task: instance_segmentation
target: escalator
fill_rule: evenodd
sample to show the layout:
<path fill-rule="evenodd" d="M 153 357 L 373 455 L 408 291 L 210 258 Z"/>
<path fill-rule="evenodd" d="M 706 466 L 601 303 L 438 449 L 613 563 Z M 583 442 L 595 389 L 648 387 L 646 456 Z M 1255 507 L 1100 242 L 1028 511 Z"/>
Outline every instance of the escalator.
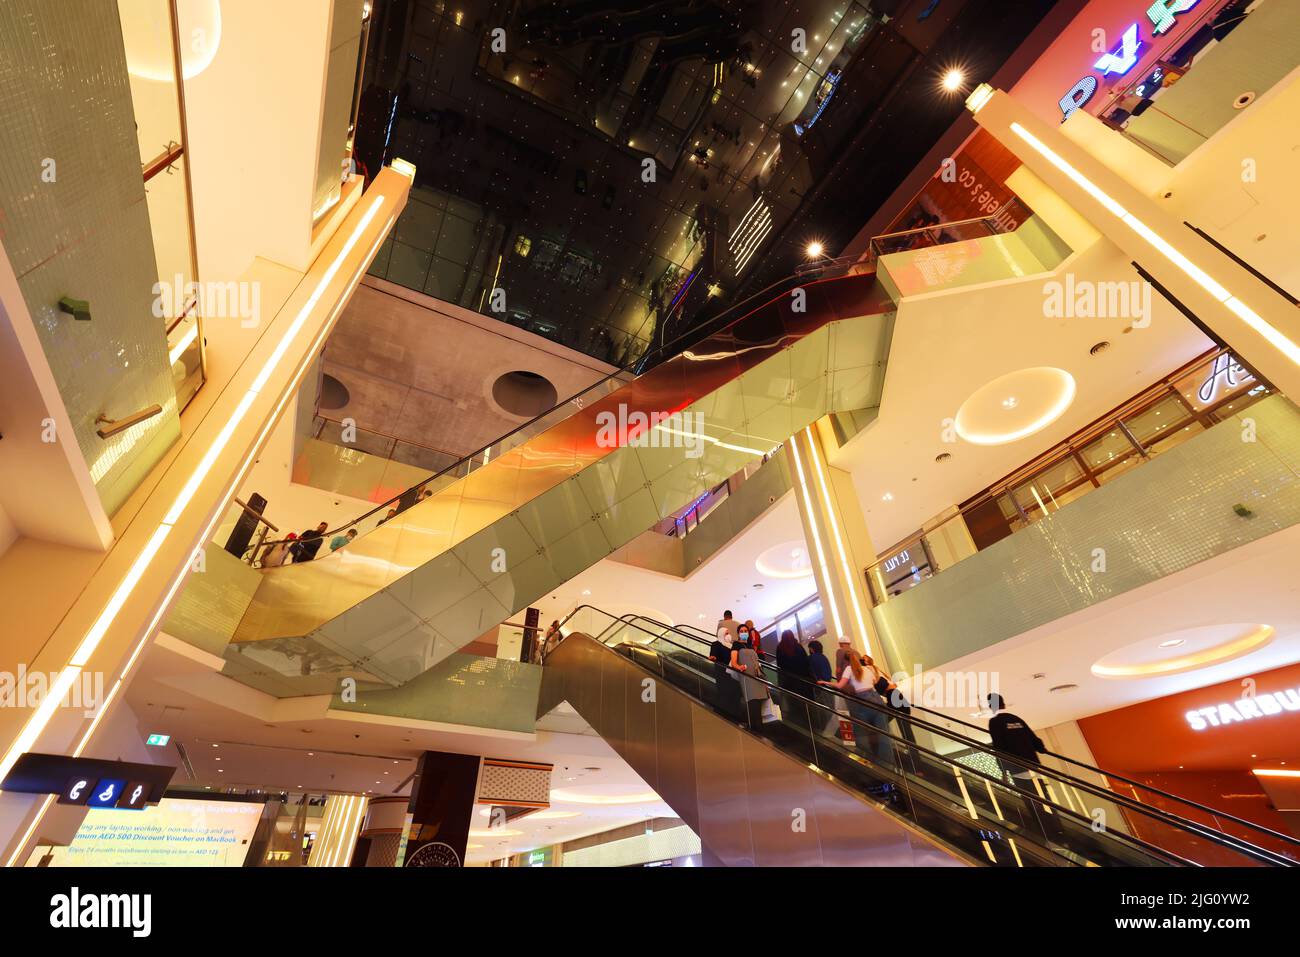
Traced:
<path fill-rule="evenodd" d="M 722 695 L 707 653 L 708 635 L 636 616 L 619 618 L 584 605 L 562 623 L 566 637 L 546 658 L 538 716 L 567 701 L 700 837 L 708 862 L 725 865 L 975 865 L 1013 867 L 1066 866 L 1295 866 L 1300 863 L 1300 841 L 1150 788 L 1132 796 L 1095 782 L 1107 773 L 1073 762 L 1077 774 L 1025 763 L 971 736 L 981 729 L 920 708 L 907 715 L 798 682 L 765 663 L 763 681 L 775 703 L 760 721 L 735 707 L 734 694 Z"/>
<path fill-rule="evenodd" d="M 827 413 L 878 407 L 895 310 L 870 268 L 829 262 L 820 274 L 801 271 L 718 316 L 703 341 L 660 345 L 658 363 L 632 380 L 618 373 L 509 435 L 325 536 L 355 528 L 360 534 L 344 548 L 309 562 L 265 569 L 229 640 L 224 673 L 279 696 L 334 692 L 341 678 L 353 678 L 361 688 L 401 685 L 606 556 Z"/>

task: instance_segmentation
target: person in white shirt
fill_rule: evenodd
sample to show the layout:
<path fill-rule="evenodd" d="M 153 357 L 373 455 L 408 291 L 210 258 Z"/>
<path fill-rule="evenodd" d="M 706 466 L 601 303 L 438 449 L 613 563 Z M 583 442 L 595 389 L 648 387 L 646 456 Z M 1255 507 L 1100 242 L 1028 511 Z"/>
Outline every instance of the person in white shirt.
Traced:
<path fill-rule="evenodd" d="M 885 703 L 874 687 L 881 674 L 872 663 L 867 663 L 858 654 L 850 654 L 837 682 L 820 681 L 819 684 L 847 692 L 851 696 L 848 704 L 850 716 L 854 725 L 855 747 L 865 756 L 886 764 L 892 764 L 894 755 L 891 741 L 884 732 L 888 726 L 888 716 L 884 709 Z"/>

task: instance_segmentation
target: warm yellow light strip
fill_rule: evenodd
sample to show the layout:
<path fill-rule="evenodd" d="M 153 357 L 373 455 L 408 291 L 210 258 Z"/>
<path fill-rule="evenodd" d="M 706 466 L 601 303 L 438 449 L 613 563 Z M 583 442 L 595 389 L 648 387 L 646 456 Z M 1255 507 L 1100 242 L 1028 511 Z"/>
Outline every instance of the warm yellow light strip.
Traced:
<path fill-rule="evenodd" d="M 1164 238 L 1135 216 L 1053 150 L 1017 122 L 1011 122 L 1010 129 L 1030 146 L 1192 279 L 1218 301 L 1228 308 L 1294 363 L 1300 365 L 1300 346 L 1252 310 L 1228 289 L 1193 263 Z"/>
<path fill-rule="evenodd" d="M 1251 772 L 1257 776 L 1270 777 L 1295 778 L 1300 778 L 1300 771 L 1292 770 L 1266 769 L 1253 769 Z"/>
<path fill-rule="evenodd" d="M 160 524 L 75 650 L 71 659 L 37 709 L 33 712 L 0 761 L 0 781 L 6 776 L 21 755 L 31 748 L 45 729 L 64 696 L 74 683 L 187 506 L 253 403 L 300 332 L 308 317 L 385 202 L 385 196 L 375 198 L 281 339 L 232 415 L 185 484 Z M 126 673 L 124 669 L 87 732 L 78 744 L 75 754 L 80 754 L 120 688 Z M 151 624 L 133 650 L 128 665 L 133 664 L 165 608 L 165 602 L 159 608 Z M 6 865 L 11 866 L 50 804 L 46 802 Z M 168 590 L 168 601 L 189 571 L 188 562 Z M 254 458 L 250 452 L 236 472 L 243 475 Z M 306 365 L 301 363 L 289 385 L 292 390 Z M 349 282 L 349 288 L 360 280 L 361 270 L 356 270 Z M 382 234 L 369 251 L 373 255 L 383 239 Z M 213 518 L 204 536 L 205 540 L 220 515 Z M 282 409 L 286 400 L 282 399 L 276 410 Z M 325 334 L 323 329 L 315 341 L 320 341 Z M 269 425 L 261 432 L 264 437 L 269 430 Z M 233 494 L 233 483 L 227 494 Z"/>
<path fill-rule="evenodd" d="M 798 480 L 803 494 L 809 527 L 812 533 L 816 553 L 826 588 L 837 638 L 845 635 L 833 585 L 817 525 L 815 512 L 797 446 L 799 436 L 793 436 L 788 444 L 791 455 L 795 463 Z"/>
<path fill-rule="evenodd" d="M 812 470 L 818 479 L 827 516 L 840 561 L 850 602 L 864 647 L 869 654 L 873 651 L 868 640 L 870 633 L 866 627 L 861 603 L 858 596 L 857 585 L 858 579 L 853 570 L 841 532 L 834 502 L 830 494 L 824 466 L 818 453 L 812 427 L 808 426 L 805 430 L 811 461 Z"/>
<path fill-rule="evenodd" d="M 189 327 L 169 353 L 169 365 L 174 365 L 184 353 L 193 343 L 196 339 L 198 334 L 198 326 L 196 322 Z"/>

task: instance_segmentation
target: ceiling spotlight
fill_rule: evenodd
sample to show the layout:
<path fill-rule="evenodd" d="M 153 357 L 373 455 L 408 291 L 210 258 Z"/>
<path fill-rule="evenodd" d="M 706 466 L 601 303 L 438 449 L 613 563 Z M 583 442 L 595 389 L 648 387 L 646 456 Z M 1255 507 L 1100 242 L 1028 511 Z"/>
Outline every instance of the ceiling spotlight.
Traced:
<path fill-rule="evenodd" d="M 894 497 L 891 492 L 886 492 L 882 497 L 882 501 L 888 502 L 893 501 Z"/>
<path fill-rule="evenodd" d="M 964 75 L 960 70 L 954 69 L 950 69 L 944 75 L 942 79 L 942 86 L 945 91 L 952 92 L 956 92 L 960 90 L 964 83 Z"/>
<path fill-rule="evenodd" d="M 824 246 L 821 242 L 813 241 L 808 243 L 805 250 L 806 254 L 809 259 L 815 259 L 824 255 Z"/>
<path fill-rule="evenodd" d="M 1180 646 L 1185 643 L 1185 639 L 1171 639 L 1160 642 L 1158 647 L 1163 648 L 1172 648 Z"/>
<path fill-rule="evenodd" d="M 1001 403 L 1002 407 L 1009 410 L 1015 408 L 1018 404 L 1018 400 L 1013 396 L 1003 399 Z"/>

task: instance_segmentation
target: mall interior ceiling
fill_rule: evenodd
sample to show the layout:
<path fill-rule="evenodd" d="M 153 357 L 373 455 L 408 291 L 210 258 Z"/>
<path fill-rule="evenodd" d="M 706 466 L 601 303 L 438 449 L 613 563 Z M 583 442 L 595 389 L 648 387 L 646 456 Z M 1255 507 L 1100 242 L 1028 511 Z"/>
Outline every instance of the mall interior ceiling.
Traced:
<path fill-rule="evenodd" d="M 371 273 L 533 331 L 613 365 L 632 367 L 652 348 L 677 341 L 728 307 L 792 271 L 810 241 L 842 249 L 957 121 L 970 133 L 960 96 L 939 88 L 943 71 L 960 66 L 972 86 L 1032 60 L 1045 16 L 1073 12 L 1075 0 L 972 0 L 963 4 L 906 5 L 899 0 L 813 0 L 809 3 L 724 0 L 651 2 L 492 0 L 384 0 L 375 4 L 363 69 L 355 155 L 372 172 L 400 154 L 418 168 L 412 201 L 398 224 L 390 256 Z"/>

